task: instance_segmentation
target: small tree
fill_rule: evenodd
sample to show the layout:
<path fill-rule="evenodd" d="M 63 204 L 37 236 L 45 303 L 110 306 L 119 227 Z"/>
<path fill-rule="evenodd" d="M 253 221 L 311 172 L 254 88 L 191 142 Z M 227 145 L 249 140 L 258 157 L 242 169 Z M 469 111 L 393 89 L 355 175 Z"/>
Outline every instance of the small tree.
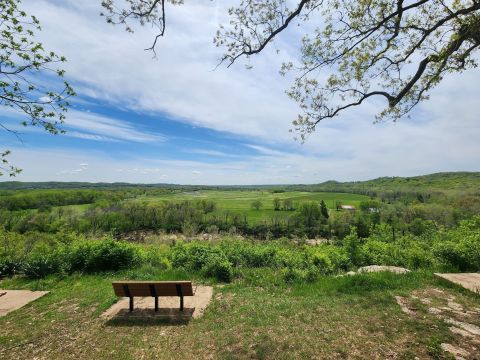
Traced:
<path fill-rule="evenodd" d="M 251 207 L 256 210 L 258 210 L 263 207 L 263 203 L 259 200 L 256 200 L 251 203 Z"/>
<path fill-rule="evenodd" d="M 351 261 L 352 265 L 357 266 L 361 266 L 363 257 L 361 244 L 357 234 L 357 229 L 353 226 L 350 231 L 350 234 L 346 236 L 343 240 L 343 245 Z"/>
<path fill-rule="evenodd" d="M 276 198 L 274 198 L 273 201 L 274 209 L 275 211 L 279 211 L 281 207 L 281 203 L 280 199 Z"/>
<path fill-rule="evenodd" d="M 324 200 L 321 200 L 320 204 L 320 208 L 322 216 L 326 219 L 330 218 L 329 217 L 328 209 Z"/>
<path fill-rule="evenodd" d="M 285 199 L 283 203 L 284 210 L 289 211 L 293 210 L 293 201 L 290 199 Z"/>

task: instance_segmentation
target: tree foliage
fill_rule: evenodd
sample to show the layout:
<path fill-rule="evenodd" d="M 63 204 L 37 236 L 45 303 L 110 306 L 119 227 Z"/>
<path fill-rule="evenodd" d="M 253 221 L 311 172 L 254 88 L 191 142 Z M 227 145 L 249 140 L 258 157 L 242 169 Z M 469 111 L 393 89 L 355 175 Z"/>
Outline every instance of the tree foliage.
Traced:
<path fill-rule="evenodd" d="M 57 134 L 64 131 L 58 126 L 65 121 L 65 113 L 69 104 L 67 99 L 75 94 L 72 88 L 65 80 L 60 85 L 47 76 L 51 74 L 62 79 L 65 71 L 57 67 L 64 62 L 65 58 L 45 49 L 41 43 L 35 40 L 35 31 L 41 30 L 39 20 L 34 16 L 30 16 L 24 11 L 19 8 L 20 0 L 6 0 L 0 2 L 0 104 L 23 114 L 24 118 L 20 123 L 24 126 L 38 126 L 52 134 Z M 9 164 L 6 158 L 11 152 L 5 149 L 0 155 L 1 162 L 0 169 L 0 175 L 7 173 L 12 176 L 16 175 L 21 170 Z M 0 127 L 18 136 L 18 132 L 9 128 L 6 124 L 0 121 Z"/>
<path fill-rule="evenodd" d="M 346 110 L 374 98 L 385 99 L 385 107 L 377 115 L 377 120 L 389 119 L 395 121 L 408 114 L 421 101 L 427 99 L 431 89 L 438 85 L 447 73 L 456 73 L 477 66 L 476 56 L 480 41 L 480 0 L 474 0 L 361 0 L 297 0 L 292 8 L 288 0 L 239 0 L 238 5 L 228 9 L 229 23 L 221 25 L 214 38 L 214 43 L 224 51 L 221 62 L 230 66 L 240 58 L 252 56 L 261 52 L 287 29 L 293 25 L 305 26 L 305 34 L 300 43 L 300 56 L 298 61 L 283 63 L 281 74 L 294 73 L 296 78 L 287 94 L 299 104 L 301 111 L 297 119 L 293 121 L 294 129 L 303 139 L 312 132 L 320 121 L 338 116 Z M 155 47 L 158 36 L 164 35 L 166 20 L 165 3 L 182 3 L 178 1 L 158 0 L 128 0 L 126 8 L 115 12 L 114 0 L 107 0 L 103 4 L 110 14 L 107 21 L 125 23 L 130 18 L 139 20 L 141 24 L 151 23 L 159 27 L 160 31 L 151 49 Z"/>
<path fill-rule="evenodd" d="M 261 201 L 257 199 L 258 200 L 255 200 L 251 203 L 251 207 L 256 210 L 258 210 L 263 207 L 263 205 L 262 201 Z"/>
<path fill-rule="evenodd" d="M 138 21 L 142 26 L 149 22 L 158 32 L 151 46 L 145 50 L 152 50 L 155 54 L 155 48 L 159 37 L 164 36 L 166 24 L 165 6 L 167 2 L 173 5 L 183 4 L 183 0 L 127 0 L 124 2 L 126 6 L 125 8 L 118 8 L 115 4 L 115 0 L 104 0 L 101 4 L 105 11 L 100 14 L 105 17 L 107 22 L 113 24 L 120 24 L 124 26 L 126 31 L 132 33 L 133 29 L 130 25 L 130 21 Z"/>

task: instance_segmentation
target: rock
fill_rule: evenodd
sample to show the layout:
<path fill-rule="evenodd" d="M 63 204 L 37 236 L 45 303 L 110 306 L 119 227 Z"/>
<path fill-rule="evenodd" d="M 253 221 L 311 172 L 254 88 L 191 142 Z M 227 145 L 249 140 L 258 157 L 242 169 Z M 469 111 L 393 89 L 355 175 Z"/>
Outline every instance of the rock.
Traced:
<path fill-rule="evenodd" d="M 442 311 L 440 311 L 442 310 L 434 307 L 431 307 L 430 309 L 429 307 L 427 311 L 432 314 L 439 315 L 437 314 L 441 314 Z"/>
<path fill-rule="evenodd" d="M 448 302 L 447 306 L 451 309 L 456 311 L 463 312 L 463 307 L 459 304 L 451 300 L 448 300 Z"/>
<path fill-rule="evenodd" d="M 386 271 L 395 273 L 399 274 L 403 274 L 411 271 L 407 269 L 406 268 L 393 266 L 387 266 L 371 265 L 369 266 L 362 267 L 358 269 L 358 273 L 367 272 L 379 272 Z"/>
<path fill-rule="evenodd" d="M 411 307 L 407 299 L 403 297 L 399 296 L 395 296 L 396 301 L 399 305 L 404 313 L 411 315 L 415 314 L 415 312 L 414 311 L 418 309 Z"/>
<path fill-rule="evenodd" d="M 450 331 L 455 334 L 457 334 L 470 339 L 475 338 L 475 335 L 467 331 L 457 327 L 453 326 L 448 328 L 450 329 Z"/>
<path fill-rule="evenodd" d="M 450 318 L 444 318 L 444 321 L 449 324 L 454 325 L 457 327 L 461 328 L 466 331 L 474 335 L 480 336 L 480 327 L 477 326 L 473 324 L 458 321 L 454 319 Z"/>
<path fill-rule="evenodd" d="M 442 350 L 451 354 L 454 355 L 455 359 L 459 360 L 463 359 L 469 355 L 469 353 L 465 350 L 461 348 L 459 348 L 447 343 L 442 343 L 441 346 Z"/>

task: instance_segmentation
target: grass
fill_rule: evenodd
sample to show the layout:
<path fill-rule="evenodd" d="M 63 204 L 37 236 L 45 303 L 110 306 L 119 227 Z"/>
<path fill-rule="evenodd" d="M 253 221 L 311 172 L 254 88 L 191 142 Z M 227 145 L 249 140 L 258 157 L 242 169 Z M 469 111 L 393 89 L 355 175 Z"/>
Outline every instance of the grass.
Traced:
<path fill-rule="evenodd" d="M 227 191 L 207 190 L 181 192 L 164 194 L 157 196 L 147 196 L 137 197 L 134 201 L 142 201 L 150 203 L 165 201 L 203 200 L 202 199 L 214 201 L 217 205 L 216 215 L 220 215 L 227 211 L 231 213 L 238 213 L 246 216 L 248 221 L 254 223 L 269 221 L 274 217 L 281 218 L 285 218 L 293 213 L 290 211 L 275 211 L 273 205 L 274 197 L 281 200 L 290 199 L 295 203 L 311 201 L 319 202 L 323 199 L 329 208 L 334 210 L 336 202 L 357 206 L 362 201 L 369 200 L 368 196 L 346 193 L 314 192 L 307 192 L 295 191 L 275 193 L 267 190 L 231 190 Z M 254 201 L 260 199 L 264 206 L 259 210 L 252 209 L 251 204 Z"/>
<path fill-rule="evenodd" d="M 235 214 L 239 214 L 246 217 L 249 223 L 254 223 L 271 222 L 273 218 L 280 219 L 284 219 L 292 215 L 294 211 L 275 211 L 273 204 L 274 197 L 281 200 L 290 199 L 296 204 L 311 201 L 319 202 L 323 199 L 330 210 L 335 209 L 336 203 L 348 204 L 358 207 L 361 201 L 369 200 L 368 196 L 349 193 L 315 192 L 289 191 L 277 193 L 267 190 L 199 190 L 197 191 L 171 192 L 158 195 L 142 195 L 124 201 L 140 201 L 145 203 L 154 204 L 169 201 L 179 202 L 181 201 L 208 200 L 216 202 L 217 210 L 211 215 L 224 216 L 226 212 L 231 215 Z M 78 213 L 84 213 L 92 204 L 82 204 L 80 205 L 66 205 L 61 207 L 65 209 L 70 209 Z M 261 209 L 257 210 L 252 208 L 251 203 L 259 198 L 263 205 Z"/>
<path fill-rule="evenodd" d="M 115 279 L 174 279 L 191 278 L 190 274 L 174 271 L 159 271 L 149 267 L 137 270 L 112 274 L 73 276 L 63 278 L 53 277 L 37 281 L 29 281 L 21 278 L 6 280 L 0 283 L 1 288 L 16 288 L 52 291 L 48 295 L 0 319 L 0 357 L 7 359 L 26 358 L 62 359 L 69 358 L 101 359 L 202 358 L 240 359 L 247 358 L 267 359 L 320 358 L 336 359 L 347 358 L 381 358 L 394 357 L 402 359 L 425 358 L 444 358 L 440 343 L 452 340 L 447 325 L 437 318 L 425 316 L 414 320 L 402 312 L 394 300 L 395 295 L 407 296 L 411 292 L 436 287 L 456 296 L 461 303 L 479 305 L 479 297 L 451 286 L 424 272 L 413 272 L 406 275 L 383 274 L 367 274 L 350 277 L 324 277 L 311 284 L 283 285 L 274 272 L 266 269 L 254 269 L 241 280 L 222 286 L 215 286 L 214 299 L 203 316 L 186 324 L 156 323 L 116 323 L 103 320 L 98 316 L 116 300 L 111 289 L 111 281 Z"/>

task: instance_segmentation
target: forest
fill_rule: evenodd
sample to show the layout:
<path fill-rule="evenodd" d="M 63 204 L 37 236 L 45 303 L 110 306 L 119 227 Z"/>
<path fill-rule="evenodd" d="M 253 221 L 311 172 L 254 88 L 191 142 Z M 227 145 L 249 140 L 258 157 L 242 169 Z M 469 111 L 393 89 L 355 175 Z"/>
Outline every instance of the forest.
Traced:
<path fill-rule="evenodd" d="M 0 272 L 4 276 L 20 273 L 33 277 L 41 277 L 52 273 L 82 271 L 99 271 L 128 267 L 144 262 L 186 268 L 229 281 L 238 274 L 238 267 L 270 267 L 283 269 L 286 277 L 315 278 L 320 275 L 340 272 L 371 264 L 403 266 L 414 269 L 444 269 L 468 271 L 480 271 L 480 178 L 478 173 L 453 173 L 414 178 L 383 178 L 367 182 L 324 184 L 303 186 L 225 187 L 109 185 L 75 188 L 75 183 L 60 189 L 46 188 L 44 184 L 30 184 L 28 190 L 18 190 L 18 184 L 9 189 L 5 184 L 0 196 L 0 219 L 1 229 Z M 351 205 L 351 210 L 343 210 L 340 204 Z"/>

